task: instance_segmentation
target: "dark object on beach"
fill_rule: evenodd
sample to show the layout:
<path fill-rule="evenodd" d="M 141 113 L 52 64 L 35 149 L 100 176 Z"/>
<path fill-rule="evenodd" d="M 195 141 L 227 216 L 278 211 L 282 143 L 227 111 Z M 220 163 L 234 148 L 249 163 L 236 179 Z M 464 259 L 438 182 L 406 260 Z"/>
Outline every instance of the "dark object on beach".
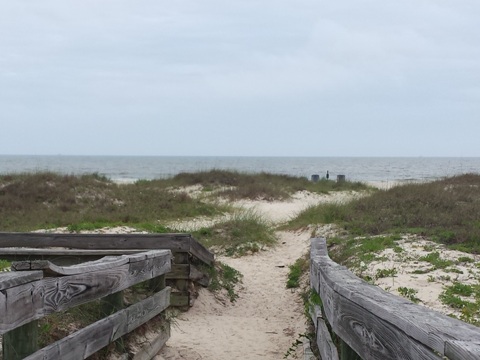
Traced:
<path fill-rule="evenodd" d="M 345 182 L 346 178 L 345 180 L 345 175 L 337 175 L 337 183 L 340 183 Z"/>
<path fill-rule="evenodd" d="M 315 175 L 311 175 L 311 181 L 314 182 L 318 182 L 319 180 L 319 175 L 317 174 L 313 174 Z"/>
<path fill-rule="evenodd" d="M 326 177 L 327 181 L 329 178 L 329 172 L 327 169 Z"/>

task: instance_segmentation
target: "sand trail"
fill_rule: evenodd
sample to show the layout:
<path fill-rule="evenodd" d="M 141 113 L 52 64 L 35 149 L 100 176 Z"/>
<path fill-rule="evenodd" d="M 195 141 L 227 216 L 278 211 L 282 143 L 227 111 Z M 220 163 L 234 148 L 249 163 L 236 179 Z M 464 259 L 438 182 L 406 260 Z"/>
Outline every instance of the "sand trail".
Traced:
<path fill-rule="evenodd" d="M 303 304 L 299 293 L 285 288 L 289 266 L 308 251 L 310 234 L 305 232 L 301 233 L 278 232 L 280 242 L 275 248 L 246 257 L 238 258 L 219 257 L 218 260 L 240 271 L 243 277 L 238 299 L 233 304 L 228 301 L 222 303 L 206 290 L 202 289 L 194 305 L 188 312 L 180 314 L 173 328 L 171 337 L 158 359 L 267 359 L 281 359 L 291 345 L 306 328 L 306 320 L 303 314 Z"/>
<path fill-rule="evenodd" d="M 303 305 L 299 290 L 286 289 L 286 284 L 289 266 L 309 251 L 310 239 L 310 231 L 296 232 L 277 232 L 278 244 L 274 247 L 250 256 L 235 258 L 221 256 L 216 259 L 241 272 L 243 276 L 242 283 L 238 290 L 238 299 L 232 304 L 228 300 L 221 302 L 205 289 L 201 289 L 193 307 L 188 312 L 180 314 L 176 320 L 177 325 L 172 326 L 172 335 L 166 346 L 158 356 L 158 360 L 182 359 L 195 360 L 200 359 L 219 360 L 230 359 L 273 360 L 281 359 L 299 336 L 306 331 L 306 319 L 303 313 Z M 318 195 L 300 191 L 289 201 L 277 202 L 255 201 L 240 201 L 237 206 L 255 211 L 273 223 L 283 222 L 293 217 L 308 206 L 322 202 L 345 201 L 349 196 L 344 193 L 339 193 L 335 196 L 329 195 Z"/>

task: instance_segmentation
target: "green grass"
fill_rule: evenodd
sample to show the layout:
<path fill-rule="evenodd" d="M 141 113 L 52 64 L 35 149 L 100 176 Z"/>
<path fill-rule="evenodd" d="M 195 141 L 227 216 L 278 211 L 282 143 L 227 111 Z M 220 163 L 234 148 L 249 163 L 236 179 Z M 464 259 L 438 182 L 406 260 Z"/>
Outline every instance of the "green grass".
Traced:
<path fill-rule="evenodd" d="M 301 276 L 309 271 L 309 255 L 308 255 L 296 260 L 295 263 L 289 266 L 289 270 L 286 287 L 289 288 L 298 288 L 300 285 Z"/>
<path fill-rule="evenodd" d="M 359 182 L 345 182 L 339 183 L 332 181 L 322 180 L 318 182 L 312 182 L 307 179 L 308 178 L 265 173 L 250 173 L 213 169 L 215 170 L 193 173 L 182 173 L 177 175 L 170 180 L 171 184 L 187 186 L 192 185 L 201 185 L 205 188 L 212 189 L 219 189 L 219 194 L 233 200 L 246 199 L 280 200 L 287 199 L 295 192 L 305 190 L 316 193 L 327 193 L 331 191 L 336 191 L 351 190 L 358 191 L 370 189 L 367 185 Z"/>
<path fill-rule="evenodd" d="M 256 213 L 252 211 L 239 211 L 233 215 L 231 219 L 214 225 L 208 228 L 202 228 L 192 233 L 195 238 L 208 248 L 212 248 L 220 250 L 229 256 L 241 256 L 250 253 L 254 253 L 259 251 L 266 246 L 272 246 L 277 242 L 274 230 L 266 220 Z"/>
<path fill-rule="evenodd" d="M 232 200 L 247 199 L 281 200 L 290 197 L 295 191 L 306 190 L 319 193 L 342 190 L 363 190 L 368 188 L 364 184 L 346 182 L 341 184 L 331 181 L 322 181 L 314 183 L 305 178 L 264 173 L 256 174 L 243 173 L 232 171 L 213 170 L 199 173 L 182 173 L 170 179 L 139 181 L 133 184 L 117 184 L 102 176 L 95 174 L 78 176 L 44 172 L 0 175 L 0 231 L 28 231 L 40 228 L 51 228 L 67 226 L 73 231 L 90 230 L 109 225 L 135 225 L 148 223 L 163 226 L 167 222 L 198 217 L 210 217 L 231 211 L 231 207 L 215 200 L 221 197 Z M 185 192 L 172 191 L 172 189 L 189 185 L 201 185 L 205 191 L 202 196 L 194 197 Z"/>
<path fill-rule="evenodd" d="M 210 283 L 208 287 L 212 292 L 217 293 L 223 290 L 227 293 L 228 297 L 231 302 L 235 302 L 238 297 L 238 293 L 236 291 L 236 286 L 241 283 L 243 275 L 237 270 L 225 264 L 220 262 L 216 262 L 215 266 L 207 267 L 202 267 L 203 270 L 206 271 L 210 278 Z"/>
<path fill-rule="evenodd" d="M 439 298 L 442 303 L 456 310 L 460 311 L 460 320 L 473 324 L 473 325 L 480 326 L 480 285 L 474 285 L 464 284 L 456 281 L 451 285 L 445 287 L 443 292 L 440 294 Z"/>
<path fill-rule="evenodd" d="M 480 212 L 480 174 L 465 174 L 427 183 L 411 184 L 397 186 L 387 190 L 372 192 L 370 196 L 355 200 L 345 204 L 328 204 L 316 206 L 306 210 L 287 224 L 286 229 L 296 229 L 305 227 L 311 224 L 337 223 L 353 236 L 369 236 L 390 233 L 412 233 L 429 236 L 433 240 L 447 245 L 458 250 L 476 253 L 480 253 L 480 222 L 477 217 Z"/>
<path fill-rule="evenodd" d="M 128 225 L 133 226 L 146 223 L 157 224 L 175 220 L 179 218 L 185 219 L 203 216 L 213 216 L 228 211 L 228 207 L 203 201 L 191 197 L 185 193 L 176 193 L 169 190 L 167 184 L 159 181 L 141 181 L 134 184 L 119 185 L 103 177 L 94 174 L 81 176 L 63 175 L 47 172 L 40 172 L 32 174 L 4 175 L 0 176 L 0 231 L 28 231 L 40 228 L 51 228 L 66 226 L 73 230 L 89 230 L 106 225 Z"/>
<path fill-rule="evenodd" d="M 434 252 L 419 258 L 419 261 L 424 261 L 429 263 L 433 265 L 434 269 L 444 269 L 454 264 L 454 262 L 450 260 L 443 259 L 441 258 L 439 253 L 438 252 Z"/>
<path fill-rule="evenodd" d="M 391 235 L 389 236 L 380 236 L 361 238 L 350 238 L 346 239 L 342 238 L 331 238 L 327 240 L 330 247 L 329 254 L 334 261 L 350 267 L 359 268 L 362 261 L 363 263 L 369 263 L 375 260 L 381 260 L 377 254 L 388 248 L 395 249 L 397 245 L 395 241 L 399 239 L 399 235 Z"/>
<path fill-rule="evenodd" d="M 390 269 L 377 269 L 375 276 L 376 279 L 391 277 L 395 277 L 397 273 L 397 269 L 396 268 L 392 268 Z"/>
<path fill-rule="evenodd" d="M 412 288 L 402 287 L 400 287 L 397 289 L 400 295 L 406 298 L 415 303 L 421 302 L 420 301 L 420 299 L 416 297 L 416 295 L 418 292 L 418 291 Z"/>
<path fill-rule="evenodd" d="M 4 271 L 8 269 L 10 269 L 11 263 L 9 261 L 3 260 L 0 259 L 0 271 Z"/>

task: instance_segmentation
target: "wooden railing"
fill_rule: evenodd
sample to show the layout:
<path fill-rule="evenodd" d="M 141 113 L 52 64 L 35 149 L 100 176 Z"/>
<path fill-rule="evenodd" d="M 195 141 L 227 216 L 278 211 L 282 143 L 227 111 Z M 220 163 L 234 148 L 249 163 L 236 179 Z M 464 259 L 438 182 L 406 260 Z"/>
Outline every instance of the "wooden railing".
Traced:
<path fill-rule="evenodd" d="M 49 260 L 58 265 L 74 264 L 91 260 L 96 260 L 104 256 L 130 254 L 156 249 L 170 249 L 174 257 L 171 271 L 167 275 L 167 285 L 172 286 L 171 306 L 186 307 L 192 304 L 194 298 L 191 293 L 192 283 L 197 283 L 206 287 L 209 281 L 207 274 L 202 271 L 202 265 L 209 266 L 214 262 L 214 255 L 199 243 L 190 234 L 64 234 L 42 233 L 0 233 L 0 258 L 13 261 L 33 259 Z"/>
<path fill-rule="evenodd" d="M 99 260 L 68 266 L 60 266 L 44 260 L 39 261 L 35 260 L 13 263 L 11 272 L 0 273 L 0 334 L 3 334 L 3 359 L 8 360 L 25 358 L 30 360 L 51 359 L 84 359 L 145 323 L 165 310 L 170 304 L 170 288 L 165 286 L 165 276 L 171 269 L 171 250 L 154 250 L 135 254 L 105 257 Z M 104 318 L 56 342 L 38 350 L 37 345 L 38 320 L 50 314 L 61 311 L 102 298 L 105 303 L 114 303 Z M 122 291 L 134 285 L 148 280 L 154 281 L 157 289 L 155 294 L 122 310 L 123 298 Z M 155 341 L 149 344 L 158 350 L 144 349 L 133 359 L 151 359 L 169 337 L 170 329 L 167 321 Z"/>
<path fill-rule="evenodd" d="M 469 360 L 480 359 L 480 328 L 468 324 L 441 314 L 384 291 L 376 286 L 369 284 L 357 277 L 344 267 L 332 261 L 328 255 L 325 238 L 316 238 L 311 240 L 311 258 L 310 279 L 312 288 L 320 295 L 322 306 L 316 306 L 312 312 L 312 318 L 317 329 L 317 343 L 323 360 L 339 358 L 337 348 L 331 338 L 328 326 L 332 329 L 340 343 L 340 355 L 341 359 L 398 359 L 434 359 Z"/>

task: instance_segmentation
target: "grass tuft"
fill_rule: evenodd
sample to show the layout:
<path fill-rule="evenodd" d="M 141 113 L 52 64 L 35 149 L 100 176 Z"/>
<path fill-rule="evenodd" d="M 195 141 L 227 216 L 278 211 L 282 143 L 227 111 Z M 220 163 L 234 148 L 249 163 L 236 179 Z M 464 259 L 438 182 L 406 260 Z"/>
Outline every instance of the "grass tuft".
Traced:
<path fill-rule="evenodd" d="M 229 256 L 241 256 L 250 253 L 258 252 L 266 246 L 271 246 L 276 243 L 276 239 L 274 231 L 268 222 L 254 211 L 240 211 L 234 214 L 232 218 L 224 222 L 216 224 L 208 228 L 203 228 L 192 233 L 195 238 L 209 248 L 215 248 L 219 249 Z"/>

